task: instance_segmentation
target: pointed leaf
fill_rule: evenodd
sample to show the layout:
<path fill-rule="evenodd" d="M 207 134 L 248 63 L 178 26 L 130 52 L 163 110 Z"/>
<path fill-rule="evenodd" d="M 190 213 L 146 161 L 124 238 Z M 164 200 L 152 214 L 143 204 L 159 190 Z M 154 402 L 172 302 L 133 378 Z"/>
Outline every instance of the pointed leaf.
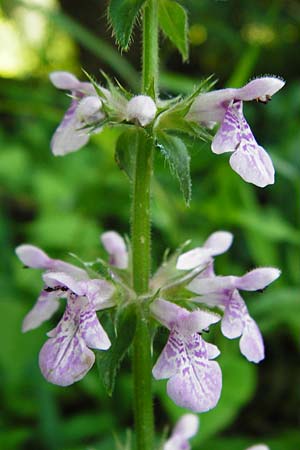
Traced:
<path fill-rule="evenodd" d="M 188 205 L 190 201 L 191 197 L 191 187 L 190 164 L 190 156 L 187 149 L 185 144 L 179 137 L 168 134 L 161 131 L 157 133 L 157 146 L 168 162 L 171 172 L 178 178 L 181 190 L 183 194 L 186 204 Z"/>
<path fill-rule="evenodd" d="M 181 5 L 174 1 L 170 0 L 160 0 L 159 5 L 159 20 L 160 26 L 164 33 L 171 41 L 180 52 L 184 61 L 188 60 L 188 21 L 187 14 L 185 10 Z"/>
<path fill-rule="evenodd" d="M 131 36 L 134 24 L 137 18 L 139 12 L 146 0 L 111 0 L 108 9 L 109 19 L 111 23 L 116 40 L 123 50 L 128 50 L 130 43 Z"/>
<path fill-rule="evenodd" d="M 96 351 L 96 359 L 98 371 L 109 396 L 111 396 L 114 389 L 116 376 L 120 365 L 134 338 L 136 326 L 136 316 L 134 307 L 131 305 L 120 313 L 117 322 L 115 339 L 111 338 L 112 346 L 106 351 Z"/>

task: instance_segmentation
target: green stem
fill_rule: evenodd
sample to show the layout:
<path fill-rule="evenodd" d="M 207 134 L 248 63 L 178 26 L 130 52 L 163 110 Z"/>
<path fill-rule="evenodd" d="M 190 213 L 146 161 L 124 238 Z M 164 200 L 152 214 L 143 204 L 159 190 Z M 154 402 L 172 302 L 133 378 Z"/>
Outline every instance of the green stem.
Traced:
<path fill-rule="evenodd" d="M 149 281 L 151 265 L 151 230 L 150 207 L 150 190 L 152 171 L 153 142 L 142 129 L 137 135 L 135 174 L 133 184 L 131 228 L 133 285 L 136 293 L 140 296 L 147 293 L 149 289 Z M 137 326 L 133 346 L 134 407 L 136 431 L 136 450 L 153 450 L 154 428 L 154 421 L 152 395 L 152 374 L 151 339 L 147 314 L 144 303 L 140 299 L 137 303 Z M 158 70 L 158 0 L 148 0 L 144 8 L 143 25 L 143 69 L 142 92 L 155 98 L 157 90 Z"/>
<path fill-rule="evenodd" d="M 150 219 L 150 187 L 152 167 L 152 144 L 148 139 L 145 133 L 142 130 L 137 136 L 138 141 L 136 147 L 137 149 L 135 175 L 133 190 L 132 221 L 132 251 L 133 285 L 138 296 L 148 292 L 151 258 Z M 152 397 L 152 373 L 151 342 L 146 312 L 142 301 L 138 301 L 137 306 L 137 327 L 133 345 L 133 369 L 134 391 L 134 404 L 136 431 L 137 450 L 153 450 L 153 441 L 154 427 Z"/>
<path fill-rule="evenodd" d="M 142 91 L 148 95 L 154 97 L 156 96 L 158 81 L 159 59 L 158 34 L 159 34 L 158 23 L 158 0 L 147 0 L 144 10 L 143 33 L 143 76 Z"/>

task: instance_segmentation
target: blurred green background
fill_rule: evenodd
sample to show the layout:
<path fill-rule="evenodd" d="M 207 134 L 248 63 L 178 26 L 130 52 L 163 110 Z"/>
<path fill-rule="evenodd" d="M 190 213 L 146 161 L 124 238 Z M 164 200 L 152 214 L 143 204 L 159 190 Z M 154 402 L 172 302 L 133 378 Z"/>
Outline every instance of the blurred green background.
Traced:
<path fill-rule="evenodd" d="M 130 361 L 125 359 L 112 399 L 107 397 L 95 367 L 82 382 L 68 388 L 53 387 L 43 379 L 38 368 L 38 352 L 55 321 L 25 335 L 20 332 L 22 319 L 35 300 L 41 287 L 40 274 L 23 269 L 14 255 L 14 247 L 23 242 L 30 242 L 42 247 L 53 256 L 71 259 L 67 252 L 74 252 L 87 261 L 104 254 L 99 244 L 99 233 L 109 228 L 128 234 L 130 194 L 129 184 L 114 162 L 113 147 L 119 132 L 110 130 L 92 138 L 89 145 L 80 151 L 61 158 L 52 157 L 49 147 L 50 139 L 69 102 L 67 97 L 53 88 L 48 81 L 48 72 L 55 70 L 70 70 L 82 77 L 81 67 L 98 77 L 100 67 L 132 90 L 138 90 L 141 39 L 137 29 L 133 47 L 121 59 L 115 48 L 106 21 L 106 0 L 23 0 L 0 0 L 0 198 L 1 286 L 0 321 L 0 391 L 1 395 L 0 448 L 4 450 L 52 450 L 113 449 L 115 436 L 124 442 L 126 430 L 132 425 Z M 270 152 L 276 168 L 276 185 L 261 189 L 244 183 L 229 167 L 227 154 L 218 156 L 212 154 L 208 145 L 191 143 L 193 196 L 190 208 L 186 208 L 176 182 L 171 177 L 160 155 L 156 156 L 156 175 L 153 187 L 153 268 L 160 261 L 165 247 L 175 248 L 189 238 L 199 245 L 213 230 L 224 229 L 232 231 L 236 237 L 232 249 L 216 261 L 219 274 L 240 274 L 259 265 L 276 266 L 282 269 L 282 278 L 263 293 L 247 296 L 249 309 L 263 331 L 266 345 L 266 360 L 258 366 L 249 363 L 239 354 L 237 341 L 226 341 L 217 332 L 213 337 L 223 353 L 219 360 L 223 370 L 224 387 L 221 401 L 214 410 L 201 416 L 201 431 L 193 443 L 196 450 L 242 450 L 248 445 L 264 441 L 274 450 L 298 450 L 300 446 L 300 284 L 300 176 L 300 3 L 296 0 L 256 0 L 248 1 L 186 0 L 181 2 L 190 11 L 190 64 L 182 64 L 179 56 L 168 41 L 161 39 L 161 91 L 165 95 L 191 92 L 197 81 L 213 73 L 219 81 L 217 86 L 241 86 L 251 77 L 263 74 L 278 74 L 286 79 L 287 86 L 276 95 L 268 106 L 254 103 L 245 105 L 245 113 L 258 141 Z M 154 383 L 157 428 L 161 433 L 167 423 L 172 424 L 182 412 L 165 396 L 165 381 Z M 166 337 L 163 333 L 156 344 L 155 355 L 162 346 Z"/>

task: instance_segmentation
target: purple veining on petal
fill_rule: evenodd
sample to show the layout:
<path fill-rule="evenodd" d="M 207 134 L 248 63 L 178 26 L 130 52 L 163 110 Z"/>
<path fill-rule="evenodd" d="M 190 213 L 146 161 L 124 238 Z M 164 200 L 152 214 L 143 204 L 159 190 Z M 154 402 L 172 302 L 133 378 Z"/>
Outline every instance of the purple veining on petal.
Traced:
<path fill-rule="evenodd" d="M 221 370 L 218 364 L 213 361 L 209 361 L 205 341 L 196 333 L 187 338 L 180 335 L 184 349 L 180 355 L 180 366 L 176 374 L 171 377 L 167 384 L 167 390 L 168 394 L 177 405 L 188 408 L 195 412 L 204 412 L 209 410 L 216 406 L 220 396 L 222 384 L 222 379 Z"/>
<path fill-rule="evenodd" d="M 167 390 L 168 394 L 177 405 L 186 407 L 196 412 L 204 412 L 214 407 L 218 401 L 220 395 L 222 383 L 221 371 L 218 364 L 209 358 L 215 358 L 218 354 L 218 349 L 210 344 L 206 344 L 202 338 L 195 330 L 196 326 L 200 332 L 203 327 L 220 320 L 219 316 L 208 313 L 197 311 L 191 313 L 184 309 L 178 307 L 178 317 L 171 325 L 171 330 L 168 341 L 153 369 L 153 374 L 156 379 L 170 378 L 167 384 Z M 157 310 L 161 304 L 165 312 L 167 312 L 168 301 L 160 300 L 156 310 L 156 317 L 159 317 Z M 208 314 L 203 319 L 199 318 L 201 314 Z"/>
<path fill-rule="evenodd" d="M 96 314 L 87 298 L 81 297 L 71 294 L 68 299 L 68 303 L 63 317 L 55 329 L 51 331 L 50 338 L 44 345 L 40 353 L 40 367 L 43 374 L 48 381 L 63 386 L 69 385 L 81 379 L 93 365 L 95 358 L 89 347 L 105 350 L 109 348 L 110 344 L 109 338 L 97 319 Z"/>

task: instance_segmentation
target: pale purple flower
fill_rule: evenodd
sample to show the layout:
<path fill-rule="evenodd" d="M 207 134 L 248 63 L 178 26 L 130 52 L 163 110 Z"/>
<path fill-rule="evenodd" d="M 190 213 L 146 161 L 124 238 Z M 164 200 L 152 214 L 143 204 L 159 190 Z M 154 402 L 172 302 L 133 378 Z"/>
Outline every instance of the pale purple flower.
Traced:
<path fill-rule="evenodd" d="M 208 126 L 216 122 L 221 123 L 220 127 L 213 140 L 212 145 L 212 152 L 219 154 L 226 152 L 233 152 L 230 161 L 231 168 L 235 171 L 246 181 L 261 187 L 274 183 L 274 170 L 272 162 L 269 156 L 263 148 L 258 145 L 243 115 L 243 101 L 257 100 L 266 104 L 273 95 L 283 87 L 285 83 L 283 80 L 270 76 L 266 76 L 255 79 L 251 81 L 243 87 L 238 89 L 223 89 L 201 94 L 197 97 L 191 107 L 187 117 L 189 119 Z"/>
<path fill-rule="evenodd" d="M 55 329 L 48 333 L 50 339 L 45 343 L 40 352 L 39 359 L 40 368 L 45 378 L 52 383 L 63 386 L 69 385 L 83 378 L 95 362 L 95 354 L 89 349 L 107 350 L 110 346 L 110 340 L 101 325 L 97 317 L 96 311 L 113 305 L 110 299 L 112 292 L 107 282 L 103 280 L 78 281 L 70 275 L 62 272 L 47 272 L 43 277 L 45 283 L 50 289 L 66 291 L 67 306 L 63 316 Z"/>
<path fill-rule="evenodd" d="M 204 243 L 202 247 L 198 247 L 191 250 L 180 255 L 177 261 L 176 268 L 180 270 L 189 270 L 193 269 L 197 267 L 203 267 L 203 268 L 213 261 L 213 257 L 221 254 L 227 251 L 232 244 L 233 236 L 231 233 L 224 231 L 219 231 L 211 234 L 207 240 Z"/>
<path fill-rule="evenodd" d="M 169 340 L 153 368 L 153 375 L 155 379 L 162 379 L 169 378 L 167 385 L 167 392 L 171 399 L 178 405 L 189 409 L 195 412 L 205 412 L 216 406 L 220 396 L 222 384 L 222 377 L 221 370 L 217 362 L 211 360 L 218 356 L 220 352 L 216 346 L 205 342 L 199 333 L 210 325 L 219 321 L 220 317 L 216 314 L 199 310 L 191 312 L 174 304 L 159 298 L 151 306 L 151 312 L 155 318 L 170 330 Z"/>
<path fill-rule="evenodd" d="M 110 258 L 109 262 L 111 265 L 121 269 L 126 269 L 128 265 L 128 253 L 126 245 L 124 239 L 117 232 L 113 231 L 107 231 L 101 235 L 101 241 Z"/>
<path fill-rule="evenodd" d="M 126 110 L 126 117 L 128 121 L 136 120 L 142 127 L 146 126 L 152 122 L 155 117 L 157 110 L 156 106 L 152 98 L 148 96 L 143 95 L 139 95 L 134 97 L 127 103 Z"/>
<path fill-rule="evenodd" d="M 96 92 L 95 88 L 91 83 L 79 81 L 75 76 L 68 72 L 58 71 L 50 74 L 50 79 L 54 86 L 60 89 L 71 91 L 72 100 L 71 104 L 59 126 L 54 133 L 51 143 L 52 152 L 56 155 L 63 155 L 78 150 L 88 142 L 90 133 L 93 125 L 105 117 L 105 115 L 102 110 L 102 102 Z M 107 92 L 104 88 L 102 92 Z"/>
<path fill-rule="evenodd" d="M 239 293 L 239 289 L 247 291 L 255 291 L 263 289 L 280 276 L 280 271 L 275 268 L 259 268 L 253 270 L 241 277 L 233 276 L 215 276 L 212 274 L 205 276 L 201 274 L 189 283 L 187 289 L 201 296 L 192 299 L 193 301 L 205 304 L 212 307 L 217 306 L 223 309 L 224 313 L 221 324 L 221 329 L 224 336 L 230 339 L 241 337 L 240 342 L 240 349 L 242 354 L 250 361 L 257 363 L 264 358 L 264 346 L 262 336 L 256 323 L 250 316 L 246 305 Z"/>
<path fill-rule="evenodd" d="M 79 280 L 88 280 L 89 278 L 87 274 L 84 270 L 60 260 L 51 258 L 42 250 L 35 246 L 26 244 L 18 246 L 15 253 L 26 267 L 41 269 L 48 271 L 56 271 L 63 272 L 72 276 Z M 45 321 L 51 318 L 59 307 L 58 299 L 66 296 L 66 292 L 60 289 L 52 290 L 52 288 L 48 289 L 45 285 L 36 303 L 29 313 L 24 318 L 22 326 L 22 331 L 25 332 L 37 328 Z"/>
<path fill-rule="evenodd" d="M 37 247 L 30 245 L 21 245 L 15 250 L 18 256 L 25 266 L 44 270 L 43 278 L 44 287 L 36 303 L 30 312 L 25 317 L 22 328 L 23 332 L 33 329 L 52 317 L 59 307 L 59 298 L 67 298 L 67 306 L 64 314 L 57 327 L 48 334 L 50 338 L 41 349 L 39 361 L 41 370 L 47 380 L 58 385 L 66 386 L 82 378 L 93 365 L 95 357 L 90 348 L 105 350 L 109 348 L 110 342 L 108 337 L 97 318 L 96 311 L 115 305 L 112 297 L 114 290 L 113 285 L 102 279 L 90 279 L 88 273 L 84 270 L 60 260 L 50 258 L 47 254 Z"/>
<path fill-rule="evenodd" d="M 199 427 L 199 421 L 198 417 L 194 414 L 184 414 L 179 420 L 175 426 L 173 431 L 170 437 L 164 445 L 163 450 L 190 450 L 189 439 L 196 435 Z"/>

